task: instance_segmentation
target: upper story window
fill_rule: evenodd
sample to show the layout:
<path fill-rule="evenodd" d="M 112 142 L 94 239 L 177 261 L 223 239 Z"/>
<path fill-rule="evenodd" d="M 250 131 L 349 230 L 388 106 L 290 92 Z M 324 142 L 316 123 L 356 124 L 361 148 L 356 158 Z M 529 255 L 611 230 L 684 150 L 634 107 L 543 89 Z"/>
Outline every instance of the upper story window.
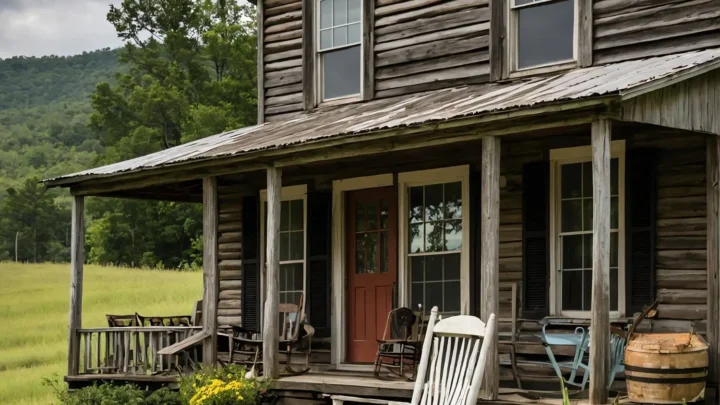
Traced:
<path fill-rule="evenodd" d="M 558 67 L 569 67 L 575 64 L 576 58 L 576 0 L 509 0 L 509 26 L 510 50 L 509 54 L 511 71 L 516 72 L 539 68 L 547 68 L 551 70 Z"/>
<path fill-rule="evenodd" d="M 321 102 L 329 100 L 360 95 L 361 91 L 362 15 L 362 0 L 320 0 L 318 29 L 319 85 L 319 91 Z"/>

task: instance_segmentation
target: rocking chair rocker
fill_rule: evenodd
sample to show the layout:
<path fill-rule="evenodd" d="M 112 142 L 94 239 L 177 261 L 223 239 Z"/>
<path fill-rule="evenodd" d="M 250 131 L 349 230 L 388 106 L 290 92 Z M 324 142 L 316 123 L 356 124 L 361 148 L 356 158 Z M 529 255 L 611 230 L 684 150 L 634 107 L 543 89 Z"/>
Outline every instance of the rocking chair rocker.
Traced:
<path fill-rule="evenodd" d="M 422 335 L 422 328 L 424 323 L 422 310 L 415 312 L 406 307 L 392 309 L 388 315 L 382 339 L 377 339 L 378 347 L 377 355 L 374 367 L 374 376 L 380 379 L 380 373 L 383 367 L 394 374 L 412 381 L 415 377 L 422 343 L 420 339 Z"/>

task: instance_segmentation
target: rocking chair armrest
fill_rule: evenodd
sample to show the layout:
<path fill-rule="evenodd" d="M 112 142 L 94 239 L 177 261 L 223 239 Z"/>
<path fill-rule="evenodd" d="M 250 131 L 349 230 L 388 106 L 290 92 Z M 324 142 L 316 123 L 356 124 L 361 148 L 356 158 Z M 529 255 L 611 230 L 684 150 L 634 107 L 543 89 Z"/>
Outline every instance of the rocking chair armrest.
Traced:
<path fill-rule="evenodd" d="M 302 337 L 304 338 L 311 338 L 315 333 L 315 328 L 309 324 L 304 324 L 303 326 L 306 333 L 306 335 Z"/>
<path fill-rule="evenodd" d="M 256 344 L 261 344 L 264 342 L 261 340 L 256 340 L 240 337 L 228 335 L 232 342 L 233 341 L 245 343 Z"/>

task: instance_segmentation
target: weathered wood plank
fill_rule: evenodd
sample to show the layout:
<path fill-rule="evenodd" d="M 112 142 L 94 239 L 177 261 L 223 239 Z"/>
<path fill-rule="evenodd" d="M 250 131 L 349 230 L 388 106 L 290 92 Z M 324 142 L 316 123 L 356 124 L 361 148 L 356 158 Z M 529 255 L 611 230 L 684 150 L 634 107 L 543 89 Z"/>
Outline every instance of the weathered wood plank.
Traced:
<path fill-rule="evenodd" d="M 218 261 L 218 208 L 217 177 L 205 177 L 203 181 L 203 272 L 204 285 L 203 306 L 203 332 L 208 333 L 212 336 L 203 343 L 203 364 L 214 365 L 217 357 L 217 304 L 219 292 Z"/>
<path fill-rule="evenodd" d="M 488 35 L 485 35 L 477 37 L 465 38 L 464 37 L 432 42 L 409 46 L 405 48 L 392 50 L 376 54 L 376 67 L 379 67 L 408 62 L 435 58 L 446 55 L 457 54 L 479 49 L 487 48 L 489 39 Z"/>
<path fill-rule="evenodd" d="M 286 4 L 280 5 L 273 7 L 269 7 L 265 5 L 264 15 L 268 17 L 274 16 L 288 12 L 296 11 L 302 9 L 302 2 L 295 0 Z"/>
<path fill-rule="evenodd" d="M 84 266 L 84 242 L 85 238 L 84 219 L 84 197 L 80 196 L 72 196 L 72 203 L 71 226 L 71 261 L 70 304 L 69 308 L 68 341 L 68 375 L 74 376 L 79 374 L 80 362 L 80 336 L 77 331 L 82 327 L 83 274 Z"/>
<path fill-rule="evenodd" d="M 223 270 L 221 271 L 220 272 L 220 280 L 242 280 L 242 270 Z"/>
<path fill-rule="evenodd" d="M 279 233 L 281 213 L 281 188 L 282 178 L 281 169 L 272 167 L 267 169 L 267 195 L 266 260 L 266 301 L 264 307 L 263 330 L 263 372 L 266 377 L 275 379 L 279 377 L 278 359 L 276 355 L 279 339 L 278 319 L 279 297 L 278 289 L 279 277 Z"/>
<path fill-rule="evenodd" d="M 302 19 L 302 10 L 297 10 L 295 11 L 289 12 L 267 18 L 265 20 L 265 26 L 268 27 L 274 25 L 283 24 L 291 21 L 298 20 Z"/>
<path fill-rule="evenodd" d="M 711 31 L 720 30 L 720 22 L 716 19 L 706 19 L 680 24 L 657 27 L 635 32 L 625 33 L 597 38 L 593 45 L 594 49 L 600 50 L 625 46 L 643 43 L 649 43 L 660 40 L 679 37 Z"/>
<path fill-rule="evenodd" d="M 283 41 L 268 43 L 265 44 L 264 49 L 266 55 L 274 54 L 296 49 L 301 49 L 302 45 L 302 38 L 299 37 Z"/>
<path fill-rule="evenodd" d="M 315 62 L 316 64 L 315 22 L 316 0 L 302 0 L 303 23 L 302 28 L 303 35 L 302 48 L 302 92 L 300 93 L 301 99 L 297 102 L 303 104 L 303 109 L 308 110 L 314 108 L 316 104 L 315 80 L 316 74 Z"/>
<path fill-rule="evenodd" d="M 264 38 L 264 43 L 267 44 L 275 42 L 278 42 L 290 40 L 303 37 L 302 30 L 294 30 L 290 31 L 286 31 L 274 34 L 266 35 Z"/>
<path fill-rule="evenodd" d="M 708 294 L 706 290 L 690 289 L 673 289 L 663 288 L 658 290 L 657 294 L 659 303 L 664 304 L 706 304 L 707 302 Z"/>
<path fill-rule="evenodd" d="M 474 34 L 481 35 L 488 33 L 490 25 L 489 23 L 480 23 L 478 24 L 468 25 L 459 27 L 416 36 L 410 38 L 406 38 L 380 43 L 375 45 L 375 51 L 380 52 L 407 47 L 413 45 L 459 37 L 463 37 Z"/>
<path fill-rule="evenodd" d="M 691 270 L 705 270 L 707 265 L 707 255 L 705 250 L 694 250 L 690 251 L 686 250 L 661 250 L 656 253 L 657 259 L 657 266 L 661 268 Z"/>
<path fill-rule="evenodd" d="M 703 217 L 697 217 L 695 218 L 665 219 L 661 219 L 656 222 L 657 233 L 659 237 L 682 236 L 705 236 L 706 234 L 707 219 Z"/>
<path fill-rule="evenodd" d="M 616 48 L 612 48 L 605 50 L 597 50 L 594 54 L 594 64 L 598 65 L 601 64 L 612 63 L 627 60 L 644 58 L 689 51 L 720 46 L 720 37 L 714 32 L 675 38 L 659 41 L 651 46 L 646 43 L 642 43 Z"/>
<path fill-rule="evenodd" d="M 376 44 L 375 37 L 375 0 L 367 0 L 362 2 L 363 6 L 362 33 L 363 52 L 362 63 L 362 83 L 361 96 L 363 100 L 370 100 L 374 98 L 375 94 L 375 49 Z"/>
<path fill-rule="evenodd" d="M 272 97 L 267 97 L 266 102 L 266 106 L 274 106 L 291 104 L 295 104 L 303 102 L 303 93 L 293 93 L 295 94 L 290 94 Z"/>
<path fill-rule="evenodd" d="M 479 75 L 455 79 L 435 81 L 408 86 L 379 91 L 376 91 L 376 98 L 390 97 L 408 94 L 416 92 L 421 92 L 454 87 L 472 84 L 483 83 L 487 82 L 489 79 L 488 75 Z"/>
<path fill-rule="evenodd" d="M 378 81 L 377 90 L 385 90 L 422 84 L 426 83 L 471 77 L 475 77 L 481 75 L 489 75 L 489 65 L 486 63 L 479 63 L 477 64 L 422 73 Z"/>
<path fill-rule="evenodd" d="M 283 72 L 286 73 L 278 77 L 277 76 L 270 79 L 265 80 L 264 88 L 270 88 L 275 87 L 302 82 L 302 71 L 296 69 L 298 68 L 293 68 Z M 275 73 L 281 73 L 279 72 L 272 72 Z"/>
<path fill-rule="evenodd" d="M 491 0 L 489 9 L 490 9 L 492 23 L 490 29 L 489 47 L 490 57 L 490 80 L 497 81 L 507 77 L 509 73 L 505 66 L 506 40 L 506 17 L 507 9 L 504 0 Z"/>
<path fill-rule="evenodd" d="M 239 299 L 228 299 L 224 300 L 220 300 L 218 304 L 218 308 L 221 309 L 237 309 L 241 308 L 242 304 L 241 300 Z"/>
<path fill-rule="evenodd" d="M 501 146 L 499 137 L 482 137 L 482 188 L 481 247 L 481 278 L 482 288 L 481 319 L 487 322 L 491 315 L 499 313 L 499 223 L 500 209 L 499 205 L 500 193 L 499 181 L 500 175 L 500 160 Z M 498 338 L 497 328 L 493 328 L 492 342 L 490 346 L 480 397 L 485 400 L 496 400 L 499 392 L 499 362 L 497 350 Z"/>
<path fill-rule="evenodd" d="M 302 102 L 301 103 L 289 104 L 277 106 L 266 107 L 265 111 L 267 115 L 286 113 L 291 112 L 302 111 L 304 106 Z"/>
<path fill-rule="evenodd" d="M 656 276 L 657 287 L 662 288 L 673 288 L 696 289 L 703 289 L 707 288 L 707 272 L 704 270 L 688 270 L 666 269 L 657 269 Z"/>
<path fill-rule="evenodd" d="M 226 243 L 234 243 L 241 242 L 242 240 L 242 233 L 240 232 L 234 232 L 222 233 L 221 231 L 218 241 L 219 244 Z"/>
<path fill-rule="evenodd" d="M 303 89 L 302 88 L 302 83 L 297 83 L 299 84 L 294 84 L 272 88 L 266 91 L 266 97 L 271 97 L 295 93 L 302 93 Z"/>
<path fill-rule="evenodd" d="M 219 291 L 236 290 L 240 290 L 242 287 L 242 280 L 220 280 L 219 283 Z"/>
<path fill-rule="evenodd" d="M 593 16 L 593 0 L 580 0 L 576 3 L 578 9 L 577 13 L 578 21 L 577 46 L 578 52 L 577 59 L 580 67 L 588 67 L 592 65 L 593 57 L 593 27 L 594 23 Z"/>
<path fill-rule="evenodd" d="M 480 6 L 484 6 L 488 4 L 488 0 L 451 0 L 437 5 L 407 12 L 383 17 L 376 19 L 375 26 L 380 27 L 411 21 L 419 18 L 428 17 L 439 15 L 449 12 L 468 8 L 472 8 Z"/>
<path fill-rule="evenodd" d="M 463 25 L 476 23 L 489 22 L 489 13 L 488 8 L 480 8 L 478 9 L 466 9 L 451 13 L 443 14 L 429 18 L 422 18 L 404 23 L 396 24 L 376 29 L 375 32 L 375 43 L 379 44 L 385 42 L 408 38 L 427 33 L 446 30 L 449 27 L 459 27 Z"/>
<path fill-rule="evenodd" d="M 603 119 L 592 123 L 591 130 L 593 181 L 593 243 L 592 276 L 591 321 L 593 326 L 590 332 L 590 338 L 593 343 L 590 348 L 590 387 L 589 391 L 590 403 L 597 404 L 608 404 L 608 396 L 609 346 L 610 342 L 609 329 L 610 269 L 610 158 L 611 120 Z"/>
<path fill-rule="evenodd" d="M 298 19 L 298 20 L 276 25 L 268 26 L 264 31 L 265 35 L 270 34 L 282 32 L 290 31 L 298 29 L 301 29 L 302 25 L 302 21 Z"/>
<path fill-rule="evenodd" d="M 700 320 L 705 318 L 707 314 L 707 306 L 699 304 L 674 305 L 666 304 L 659 304 L 657 310 L 657 315 L 659 318 L 670 319 Z"/>
<path fill-rule="evenodd" d="M 442 2 L 442 0 L 416 0 L 414 1 L 406 1 L 395 3 L 395 4 L 377 7 L 374 13 L 375 17 L 381 17 L 393 14 L 395 14 L 419 8 L 427 7 L 434 4 Z"/>
<path fill-rule="evenodd" d="M 295 58 L 297 59 L 292 59 L 273 63 L 269 63 L 265 64 L 265 71 L 268 72 L 276 71 L 296 67 L 302 66 L 302 59 Z"/>
<path fill-rule="evenodd" d="M 290 59 L 301 59 L 302 55 L 302 49 L 293 49 L 293 50 L 281 52 L 270 55 L 266 55 L 263 59 L 266 63 L 285 60 Z"/>
<path fill-rule="evenodd" d="M 717 383 L 720 379 L 720 362 L 718 357 L 720 341 L 720 217 L 720 188 L 717 183 L 720 179 L 720 144 L 716 136 L 708 136 L 706 145 L 707 185 L 707 235 L 706 239 L 707 259 L 707 307 L 705 315 L 708 321 L 707 332 L 707 339 L 709 343 L 709 358 L 716 360 L 710 362 L 708 377 L 710 382 Z"/>
<path fill-rule="evenodd" d="M 256 11 L 256 21 L 258 22 L 257 39 L 257 58 L 256 62 L 257 78 L 258 110 L 257 108 L 257 120 L 258 124 L 262 124 L 264 121 L 264 103 L 265 99 L 264 94 L 264 45 L 264 35 L 263 31 L 265 18 L 264 13 L 264 5 L 262 0 L 257 6 Z"/>

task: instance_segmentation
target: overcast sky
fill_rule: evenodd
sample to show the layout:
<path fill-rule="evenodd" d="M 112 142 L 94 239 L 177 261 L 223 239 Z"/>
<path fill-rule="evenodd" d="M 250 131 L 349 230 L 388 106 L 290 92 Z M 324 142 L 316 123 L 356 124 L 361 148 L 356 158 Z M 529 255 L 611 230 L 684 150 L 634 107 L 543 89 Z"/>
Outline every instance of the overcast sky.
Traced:
<path fill-rule="evenodd" d="M 22 55 L 28 56 L 59 55 L 71 55 L 107 47 L 118 47 L 120 43 L 111 24 L 104 19 L 111 3 L 118 4 L 120 0 L 0 0 L 0 58 Z"/>

